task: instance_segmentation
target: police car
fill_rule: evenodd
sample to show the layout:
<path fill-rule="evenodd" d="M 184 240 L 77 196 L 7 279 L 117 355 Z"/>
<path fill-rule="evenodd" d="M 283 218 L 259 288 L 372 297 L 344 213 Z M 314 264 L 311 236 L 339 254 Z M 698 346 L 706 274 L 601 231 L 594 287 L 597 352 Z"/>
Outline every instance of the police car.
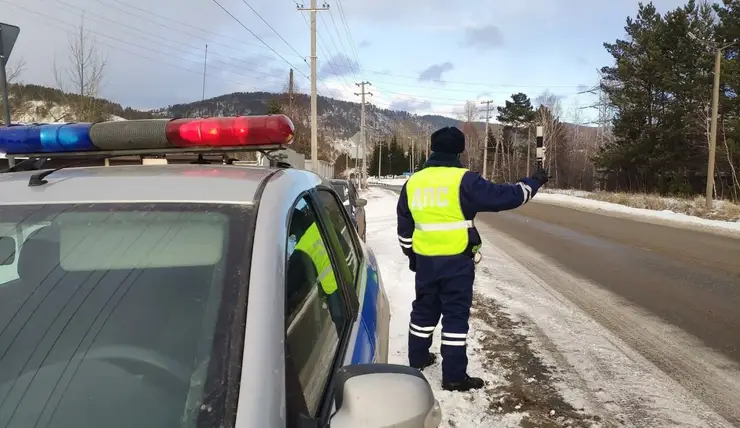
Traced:
<path fill-rule="evenodd" d="M 84 163 L 128 155 L 163 155 L 175 153 L 226 153 L 249 150 L 270 151 L 283 148 L 293 140 L 294 124 L 284 115 L 226 118 L 159 120 L 20 126 L 0 129 L 0 150 L 12 156 L 69 162 L 55 169 L 0 173 L 0 333 L 0 427 L 333 427 L 382 427 L 435 428 L 442 421 L 439 406 L 423 374 L 409 367 L 387 364 L 389 306 L 374 254 L 360 240 L 331 183 L 312 173 L 278 164 L 270 168 L 207 164 L 111 166 L 83 167 Z"/>

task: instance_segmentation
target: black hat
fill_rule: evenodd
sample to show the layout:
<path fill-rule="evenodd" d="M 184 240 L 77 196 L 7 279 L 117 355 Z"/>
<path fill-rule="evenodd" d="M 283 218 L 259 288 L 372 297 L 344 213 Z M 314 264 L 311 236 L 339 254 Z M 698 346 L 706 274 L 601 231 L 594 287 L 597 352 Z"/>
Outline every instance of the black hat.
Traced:
<path fill-rule="evenodd" d="M 434 132 L 431 136 L 431 148 L 432 152 L 438 152 L 452 154 L 459 154 L 465 151 L 465 136 L 457 127 L 445 127 Z"/>

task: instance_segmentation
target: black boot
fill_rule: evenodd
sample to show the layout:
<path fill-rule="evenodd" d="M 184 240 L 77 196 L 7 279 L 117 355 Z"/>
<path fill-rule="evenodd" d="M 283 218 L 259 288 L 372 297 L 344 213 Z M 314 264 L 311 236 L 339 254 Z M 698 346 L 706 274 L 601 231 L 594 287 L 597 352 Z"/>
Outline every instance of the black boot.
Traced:
<path fill-rule="evenodd" d="M 421 367 L 418 367 L 410 366 L 417 369 L 421 371 L 428 367 L 432 365 L 436 362 L 436 355 L 432 353 L 429 353 L 426 361 L 423 363 Z"/>
<path fill-rule="evenodd" d="M 452 382 L 442 381 L 442 389 L 449 391 L 460 391 L 462 392 L 477 389 L 483 388 L 485 384 L 483 379 L 466 375 L 465 379 L 459 382 Z"/>

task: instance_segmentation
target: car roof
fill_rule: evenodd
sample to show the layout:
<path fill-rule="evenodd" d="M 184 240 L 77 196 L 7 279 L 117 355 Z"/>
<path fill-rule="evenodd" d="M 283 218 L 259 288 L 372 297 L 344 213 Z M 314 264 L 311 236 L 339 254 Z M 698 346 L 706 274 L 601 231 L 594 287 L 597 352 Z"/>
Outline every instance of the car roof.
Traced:
<path fill-rule="evenodd" d="M 40 171 L 29 171 L 0 174 L 0 205 L 70 203 L 119 203 L 158 202 L 252 204 L 262 182 L 279 170 L 289 174 L 315 174 L 305 170 L 211 164 L 206 165 L 190 164 L 170 164 L 166 165 L 144 165 L 74 168 L 61 169 L 46 177 L 47 184 L 34 187 L 28 186 L 29 178 Z M 276 179 L 285 179 L 284 174 L 277 174 Z"/>

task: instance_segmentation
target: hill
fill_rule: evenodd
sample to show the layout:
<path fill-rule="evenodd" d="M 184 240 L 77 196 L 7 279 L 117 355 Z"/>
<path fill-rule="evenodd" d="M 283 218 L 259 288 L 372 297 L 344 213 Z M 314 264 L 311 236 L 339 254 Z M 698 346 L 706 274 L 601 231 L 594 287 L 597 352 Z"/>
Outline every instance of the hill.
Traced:
<path fill-rule="evenodd" d="M 204 114 L 213 116 L 224 115 L 238 115 L 263 114 L 268 111 L 271 101 L 278 102 L 287 113 L 288 107 L 288 95 L 263 92 L 237 92 L 205 100 L 184 104 L 179 104 L 153 111 L 154 115 L 166 117 L 184 117 Z M 368 133 L 378 135 L 388 135 L 398 130 L 402 125 L 409 134 L 424 134 L 441 127 L 459 125 L 459 120 L 437 115 L 416 115 L 405 112 L 378 108 L 369 104 L 366 108 L 366 122 Z M 360 130 L 361 107 L 359 103 L 345 101 L 319 96 L 317 102 L 319 127 L 336 139 L 349 139 Z M 309 112 L 310 98 L 307 94 L 293 94 L 293 107 L 296 113 L 302 114 Z"/>

